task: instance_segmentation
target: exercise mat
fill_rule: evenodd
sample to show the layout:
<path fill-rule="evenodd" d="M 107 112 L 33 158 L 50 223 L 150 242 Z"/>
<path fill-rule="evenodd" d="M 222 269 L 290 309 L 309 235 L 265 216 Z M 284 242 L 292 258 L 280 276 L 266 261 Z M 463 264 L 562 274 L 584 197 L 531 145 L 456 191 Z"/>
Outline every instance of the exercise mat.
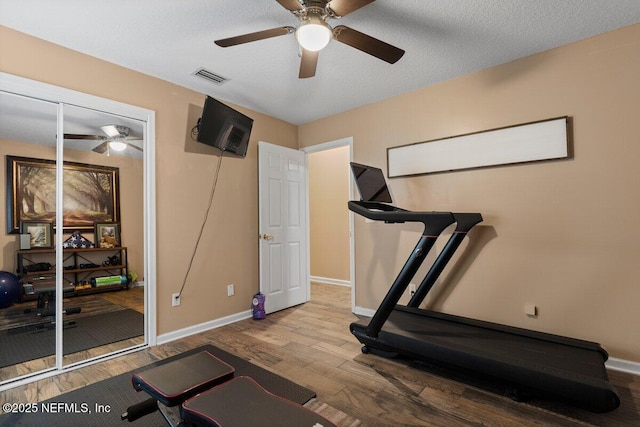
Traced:
<path fill-rule="evenodd" d="M 134 370 L 81 388 L 41 402 L 34 402 L 39 409 L 63 409 L 58 412 L 44 412 L 40 410 L 35 413 L 7 414 L 0 415 L 0 426 L 34 426 L 45 425 L 49 427 L 73 427 L 125 425 L 130 424 L 120 420 L 120 415 L 131 405 L 146 400 L 149 396 L 145 393 L 136 393 L 132 386 L 131 379 Z M 206 345 L 153 363 L 135 370 L 136 371 L 166 363 L 205 350 L 236 368 L 235 376 L 248 376 L 253 378 L 263 387 L 270 392 L 302 405 L 316 396 L 315 392 L 257 366 L 228 352 L 211 345 Z M 140 419 L 130 425 L 138 427 L 165 427 L 166 423 L 160 414 L 156 412 Z M 23 404 L 31 402 L 13 402 L 17 404 Z"/>
<path fill-rule="evenodd" d="M 63 329 L 63 347 L 65 355 L 144 335 L 144 315 L 132 309 L 124 309 L 117 311 L 75 318 L 71 316 L 64 319 L 71 327 Z M 55 324 L 44 322 L 40 324 L 0 331 L 0 368 L 54 355 L 55 350 Z"/>

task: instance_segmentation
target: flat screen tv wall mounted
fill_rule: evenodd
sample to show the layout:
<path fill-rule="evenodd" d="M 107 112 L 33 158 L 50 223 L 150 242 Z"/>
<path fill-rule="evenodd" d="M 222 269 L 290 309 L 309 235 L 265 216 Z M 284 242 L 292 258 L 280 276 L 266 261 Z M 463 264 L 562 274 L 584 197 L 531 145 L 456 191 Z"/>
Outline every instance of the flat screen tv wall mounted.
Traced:
<path fill-rule="evenodd" d="M 211 97 L 207 96 L 204 105 L 202 115 L 198 122 L 198 126 L 197 141 L 217 148 L 225 152 L 241 157 L 246 156 L 250 134 L 252 129 L 253 120 L 245 115 L 215 99 Z"/>

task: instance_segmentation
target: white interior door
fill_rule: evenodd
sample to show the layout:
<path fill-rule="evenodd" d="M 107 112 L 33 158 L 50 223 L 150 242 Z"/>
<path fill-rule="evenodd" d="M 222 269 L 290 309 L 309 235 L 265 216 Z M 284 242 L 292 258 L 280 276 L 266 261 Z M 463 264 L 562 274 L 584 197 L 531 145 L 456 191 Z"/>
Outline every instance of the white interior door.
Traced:
<path fill-rule="evenodd" d="M 259 146 L 259 174 L 260 286 L 261 292 L 266 295 L 265 308 L 267 314 L 309 301 L 307 238 L 306 156 L 304 152 L 260 141 Z"/>

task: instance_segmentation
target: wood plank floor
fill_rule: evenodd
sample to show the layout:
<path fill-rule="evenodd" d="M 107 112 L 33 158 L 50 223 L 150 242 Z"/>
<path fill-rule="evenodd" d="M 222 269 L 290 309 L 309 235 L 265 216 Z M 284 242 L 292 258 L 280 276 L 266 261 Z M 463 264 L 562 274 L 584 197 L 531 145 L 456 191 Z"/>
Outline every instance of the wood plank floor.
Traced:
<path fill-rule="evenodd" d="M 501 396 L 494 384 L 440 368 L 405 360 L 390 360 L 360 353 L 360 345 L 348 330 L 349 323 L 357 318 L 350 311 L 350 289 L 336 286 L 313 284 L 311 302 L 270 315 L 263 321 L 247 320 L 141 351 L 0 393 L 0 402 L 33 402 L 43 400 L 105 378 L 135 369 L 157 360 L 206 344 L 213 344 L 316 391 L 319 397 L 310 404 L 316 410 L 334 411 L 333 421 L 343 426 L 563 426 L 640 426 L 640 377 L 613 371 L 608 372 L 622 399 L 621 407 L 607 414 L 595 414 L 555 402 L 539 401 L 520 403 Z"/>

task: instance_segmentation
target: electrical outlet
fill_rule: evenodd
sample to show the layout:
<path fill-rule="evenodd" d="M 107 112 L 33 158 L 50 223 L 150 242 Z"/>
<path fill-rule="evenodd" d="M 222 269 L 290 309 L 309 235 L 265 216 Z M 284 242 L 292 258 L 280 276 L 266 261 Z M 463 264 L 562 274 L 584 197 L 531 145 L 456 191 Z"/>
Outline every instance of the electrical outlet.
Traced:
<path fill-rule="evenodd" d="M 234 284 L 229 284 L 227 287 L 227 294 L 230 298 L 230 296 L 234 296 Z"/>
<path fill-rule="evenodd" d="M 536 305 L 532 303 L 526 303 L 524 309 L 526 315 L 530 317 L 537 317 L 538 313 L 538 309 Z"/>
<path fill-rule="evenodd" d="M 413 296 L 415 294 L 416 290 L 416 285 L 414 283 L 410 283 L 409 285 L 410 295 Z"/>
<path fill-rule="evenodd" d="M 172 306 L 179 306 L 181 302 L 180 299 L 180 295 L 179 293 L 176 293 L 172 294 Z"/>

